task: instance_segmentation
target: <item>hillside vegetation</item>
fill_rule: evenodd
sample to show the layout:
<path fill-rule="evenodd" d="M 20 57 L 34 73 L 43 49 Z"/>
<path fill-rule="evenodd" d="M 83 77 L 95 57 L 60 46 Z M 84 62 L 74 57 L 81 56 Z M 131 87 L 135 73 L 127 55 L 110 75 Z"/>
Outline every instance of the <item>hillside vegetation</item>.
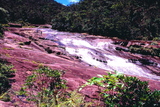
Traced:
<path fill-rule="evenodd" d="M 82 0 L 78 3 L 68 6 L 64 6 L 60 4 L 53 0 L 0 0 L 1 3 L 0 6 L 1 7 L 8 11 L 9 15 L 8 22 L 27 22 L 37 24 L 52 23 L 53 29 L 64 31 L 79 32 L 85 32 L 90 34 L 107 36 L 114 37 L 118 37 L 122 39 L 132 39 L 155 40 L 160 40 L 160 5 L 160 1 L 156 0 Z"/>
<path fill-rule="evenodd" d="M 0 38 L 3 37 L 3 30 L 2 23 L 7 23 L 7 15 L 8 11 L 3 8 L 0 7 Z"/>
<path fill-rule="evenodd" d="M 14 22 L 22 21 L 26 22 L 39 24 L 50 23 L 50 21 L 53 17 L 56 14 L 60 12 L 61 8 L 66 7 L 61 4 L 60 4 L 53 0 L 0 0 L 0 7 L 4 8 L 5 9 L 9 12 L 10 18 L 9 16 L 9 21 Z"/>
<path fill-rule="evenodd" d="M 63 31 L 82 32 L 86 32 L 91 34 L 109 36 L 114 37 L 118 37 L 124 39 L 139 39 L 150 40 L 154 39 L 156 40 L 160 39 L 160 8 L 160 1 L 158 0 L 82 0 L 78 3 L 72 5 L 67 8 L 56 16 L 56 18 L 52 20 L 53 25 L 53 29 L 57 29 Z"/>

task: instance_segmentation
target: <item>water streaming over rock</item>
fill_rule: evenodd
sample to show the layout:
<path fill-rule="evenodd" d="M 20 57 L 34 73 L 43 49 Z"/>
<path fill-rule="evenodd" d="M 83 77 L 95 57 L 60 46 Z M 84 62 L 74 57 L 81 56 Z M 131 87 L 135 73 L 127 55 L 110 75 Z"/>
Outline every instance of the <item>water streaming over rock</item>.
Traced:
<path fill-rule="evenodd" d="M 37 29 L 43 32 L 42 33 L 46 35 L 46 39 L 49 39 L 57 43 L 61 46 L 64 47 L 67 52 L 71 55 L 77 56 L 82 59 L 80 60 L 88 64 L 93 67 L 96 67 L 111 71 L 117 71 L 122 73 L 125 74 L 138 76 L 160 81 L 160 76 L 157 75 L 152 73 L 152 71 L 143 65 L 140 65 L 132 62 L 128 59 L 134 59 L 134 55 L 133 54 L 119 51 L 116 50 L 116 45 L 113 44 L 113 40 L 111 39 L 107 39 L 96 37 L 90 35 L 86 35 L 78 33 L 60 32 L 55 30 L 49 29 Z M 160 66 L 159 62 L 155 67 L 159 68 Z"/>

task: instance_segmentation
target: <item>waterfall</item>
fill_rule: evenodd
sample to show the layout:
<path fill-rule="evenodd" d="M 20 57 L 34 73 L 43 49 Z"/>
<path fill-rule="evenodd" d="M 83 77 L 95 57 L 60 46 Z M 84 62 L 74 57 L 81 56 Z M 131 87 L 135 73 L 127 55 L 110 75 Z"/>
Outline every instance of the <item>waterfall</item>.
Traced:
<path fill-rule="evenodd" d="M 98 37 L 93 39 L 87 39 L 85 38 L 87 37 L 82 34 L 78 33 L 60 32 L 55 30 L 47 29 L 38 29 L 41 30 L 45 35 L 46 33 L 46 39 L 55 40 L 52 42 L 55 42 L 64 47 L 66 52 L 67 52 L 71 55 L 77 56 L 81 58 L 81 62 L 82 61 L 88 64 L 92 67 L 95 67 L 111 71 L 116 71 L 125 74 L 136 76 L 145 77 L 151 79 L 160 81 L 160 76 L 151 73 L 153 72 L 146 67 L 142 65 L 138 65 L 129 61 L 128 57 L 134 58 L 134 55 L 129 54 L 120 52 L 119 50 L 119 52 L 115 49 L 116 47 L 117 46 L 113 44 L 113 40 L 111 39 L 99 39 Z M 155 67 L 160 67 L 159 64 Z"/>

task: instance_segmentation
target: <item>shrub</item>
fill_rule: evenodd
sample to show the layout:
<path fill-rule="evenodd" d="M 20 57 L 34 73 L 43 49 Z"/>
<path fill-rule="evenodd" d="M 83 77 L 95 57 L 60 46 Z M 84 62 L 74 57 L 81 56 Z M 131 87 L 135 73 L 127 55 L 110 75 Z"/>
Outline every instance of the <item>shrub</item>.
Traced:
<path fill-rule="evenodd" d="M 9 78 L 13 76 L 13 73 L 16 71 L 12 70 L 13 66 L 10 66 L 0 63 L 0 94 L 1 94 L 7 91 L 11 85 L 10 84 Z"/>
<path fill-rule="evenodd" d="M 53 101 L 56 106 L 58 104 L 57 99 L 58 99 L 57 97 L 62 93 L 65 88 L 65 81 L 60 78 L 61 77 L 61 73 L 57 70 L 53 70 L 46 67 L 41 66 L 40 68 L 34 71 L 33 70 L 33 74 L 27 77 L 25 85 L 25 87 L 22 87 L 21 91 L 20 89 L 20 94 L 24 94 L 27 95 L 29 101 L 33 101 L 37 103 L 38 106 L 45 105 L 52 105 Z M 25 91 L 23 90 L 27 89 L 30 91 Z"/>
<path fill-rule="evenodd" d="M 10 82 L 11 84 L 10 77 L 15 76 L 12 74 L 16 71 L 12 70 L 13 66 L 9 65 L 3 64 L 5 61 L 4 62 L 1 58 L 0 61 L 0 100 L 3 100 L 3 97 L 6 97 L 3 95 L 11 86 Z"/>
<path fill-rule="evenodd" d="M 61 79 L 62 73 L 64 72 L 57 70 L 53 70 L 47 67 L 41 66 L 40 68 L 34 71 L 32 75 L 28 76 L 26 80 L 24 85 L 18 93 L 18 95 L 22 96 L 26 96 L 29 102 L 30 101 L 36 103 L 37 107 L 74 107 L 78 106 L 78 107 L 82 106 L 87 107 L 88 103 L 85 103 L 84 101 L 84 97 L 80 94 L 79 94 L 75 91 L 71 92 L 67 92 L 66 89 L 65 80 Z"/>
<path fill-rule="evenodd" d="M 156 107 L 160 106 L 160 91 L 154 91 L 152 92 L 148 87 L 148 82 L 142 81 L 141 81 L 135 77 L 126 76 L 118 73 L 114 74 L 108 73 L 108 75 L 104 75 L 100 77 L 94 77 L 89 80 L 88 81 L 85 85 L 81 86 L 83 87 L 87 85 L 95 85 L 100 86 L 104 88 L 104 90 L 99 90 L 101 91 L 100 94 L 102 97 L 102 102 L 103 100 L 106 105 L 106 106 L 115 107 L 149 107 Z"/>
<path fill-rule="evenodd" d="M 135 53 L 146 55 L 156 56 L 160 56 L 160 49 L 158 48 L 154 48 L 140 47 L 142 46 L 138 47 L 134 46 L 130 46 L 129 49 L 130 52 Z"/>
<path fill-rule="evenodd" d="M 0 95 L 8 90 L 8 87 L 10 87 L 9 79 L 7 77 L 0 73 Z"/>

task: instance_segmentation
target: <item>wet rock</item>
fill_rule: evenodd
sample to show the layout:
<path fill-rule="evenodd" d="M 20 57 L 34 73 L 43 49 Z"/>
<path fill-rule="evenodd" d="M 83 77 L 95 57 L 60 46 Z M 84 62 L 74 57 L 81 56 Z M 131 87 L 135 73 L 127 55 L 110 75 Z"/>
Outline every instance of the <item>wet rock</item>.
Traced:
<path fill-rule="evenodd" d="M 139 44 L 142 45 L 142 46 L 146 44 L 144 43 Z"/>
<path fill-rule="evenodd" d="M 125 60 L 130 58 L 130 62 L 135 63 L 133 65 L 137 64 L 142 65 L 147 65 L 145 66 L 138 66 L 143 67 L 153 66 L 150 68 L 156 70 L 156 64 L 159 63 L 159 57 L 148 60 L 144 59 L 141 55 L 136 56 L 135 54 L 129 53 L 120 52 L 113 49 L 114 50 L 109 49 L 107 44 L 112 45 L 112 40 L 99 37 L 92 38 L 93 36 L 87 36 L 87 42 L 89 42 L 92 49 L 89 52 L 90 47 L 86 48 L 84 44 L 79 47 L 78 48 L 77 41 L 73 43 L 77 45 L 75 48 L 83 50 L 81 51 L 84 55 L 88 55 L 87 57 L 83 57 L 80 53 L 72 55 L 65 51 L 64 46 L 60 46 L 59 39 L 74 37 L 70 39 L 78 38 L 71 34 L 73 33 L 69 33 L 59 32 L 56 43 L 55 41 L 40 39 L 42 35 L 44 39 L 46 34 L 39 35 L 35 33 L 35 29 L 31 29 L 29 28 L 25 29 L 11 28 L 10 33 L 5 33 L 4 39 L 4 43 L 0 44 L 0 53 L 13 65 L 16 70 L 16 77 L 14 78 L 16 81 L 12 86 L 12 90 L 18 91 L 23 84 L 27 76 L 31 74 L 33 70 L 37 69 L 39 64 L 44 64 L 42 65 L 48 66 L 53 69 L 61 70 L 65 70 L 66 72 L 63 77 L 67 81 L 67 85 L 70 90 L 78 89 L 81 86 L 89 79 L 93 77 L 97 76 L 97 74 L 102 75 L 106 75 L 108 70 L 105 70 L 99 67 L 98 69 L 98 64 L 101 64 L 105 66 L 112 65 L 118 67 L 124 67 L 120 70 L 122 70 L 128 67 L 130 71 L 131 69 L 138 70 L 133 68 L 130 63 L 126 66 L 124 65 L 129 62 Z M 149 81 L 150 88 L 155 89 L 160 89 L 160 83 L 158 79 L 143 77 L 143 75 L 136 76 L 142 80 Z M 91 98 L 97 98 L 97 87 L 90 86 L 80 92 Z M 24 48 L 19 48 L 18 42 L 27 42 L 31 41 L 30 45 L 27 45 L 28 48 L 32 48 L 32 50 L 22 49 Z M 88 56 L 91 63 L 87 63 L 82 60 L 86 58 L 88 62 Z M 102 43 L 107 45 L 100 45 L 99 47 L 96 47 L 98 43 Z M 123 47 L 116 50 L 126 51 Z M 113 62 L 116 58 L 118 62 Z M 93 62 L 97 63 L 95 65 L 91 64 Z M 152 73 L 153 70 L 151 70 L 151 77 L 153 76 Z M 16 31 L 18 35 L 14 35 Z M 68 41 L 69 45 L 72 42 Z M 126 46 L 126 43 L 121 45 Z M 47 54 L 51 52 L 53 54 Z M 29 107 L 28 105 L 23 107 Z M 80 39 L 84 40 L 85 39 L 79 38 Z M 108 58 L 105 57 L 108 55 Z"/>
<path fill-rule="evenodd" d="M 99 62 L 104 62 L 101 60 L 99 60 Z"/>
<path fill-rule="evenodd" d="M 129 52 L 129 49 L 127 48 L 116 47 L 115 49 L 119 51 Z"/>
<path fill-rule="evenodd" d="M 133 47 L 138 48 L 142 47 L 139 45 L 134 44 L 136 45 L 130 45 Z"/>
<path fill-rule="evenodd" d="M 54 52 L 49 48 L 51 47 L 48 47 L 44 50 L 47 51 L 49 54 L 52 53 Z"/>
<path fill-rule="evenodd" d="M 57 52 L 56 55 L 61 55 L 61 52 Z"/>
<path fill-rule="evenodd" d="M 128 42 L 129 41 L 124 41 L 120 40 L 122 41 L 118 40 L 120 41 L 114 41 L 114 43 L 112 44 L 123 46 L 127 46 Z"/>
<path fill-rule="evenodd" d="M 107 61 L 103 61 L 103 63 L 107 63 Z"/>
<path fill-rule="evenodd" d="M 40 25 L 39 28 L 52 28 L 52 25 L 46 24 L 44 25 Z"/>
<path fill-rule="evenodd" d="M 129 41 L 124 41 L 119 44 L 122 46 L 127 46 L 128 42 Z"/>
<path fill-rule="evenodd" d="M 134 64 L 140 65 L 144 65 L 157 66 L 158 64 L 157 63 L 152 61 L 148 59 L 129 59 L 129 62 L 136 63 Z"/>
<path fill-rule="evenodd" d="M 10 23 L 7 24 L 11 27 L 13 27 L 22 28 L 22 24 Z"/>
<path fill-rule="evenodd" d="M 158 64 L 148 59 L 139 59 L 139 62 L 143 64 L 143 65 L 147 65 L 156 66 Z"/>
<path fill-rule="evenodd" d="M 99 59 L 96 59 L 96 61 L 104 63 L 107 63 L 107 61 Z M 95 59 L 94 57 L 93 59 Z"/>
<path fill-rule="evenodd" d="M 28 41 L 23 43 L 26 45 L 30 45 L 31 43 L 31 41 Z"/>
<path fill-rule="evenodd" d="M 80 59 L 80 57 L 79 56 L 75 56 L 76 59 Z"/>

